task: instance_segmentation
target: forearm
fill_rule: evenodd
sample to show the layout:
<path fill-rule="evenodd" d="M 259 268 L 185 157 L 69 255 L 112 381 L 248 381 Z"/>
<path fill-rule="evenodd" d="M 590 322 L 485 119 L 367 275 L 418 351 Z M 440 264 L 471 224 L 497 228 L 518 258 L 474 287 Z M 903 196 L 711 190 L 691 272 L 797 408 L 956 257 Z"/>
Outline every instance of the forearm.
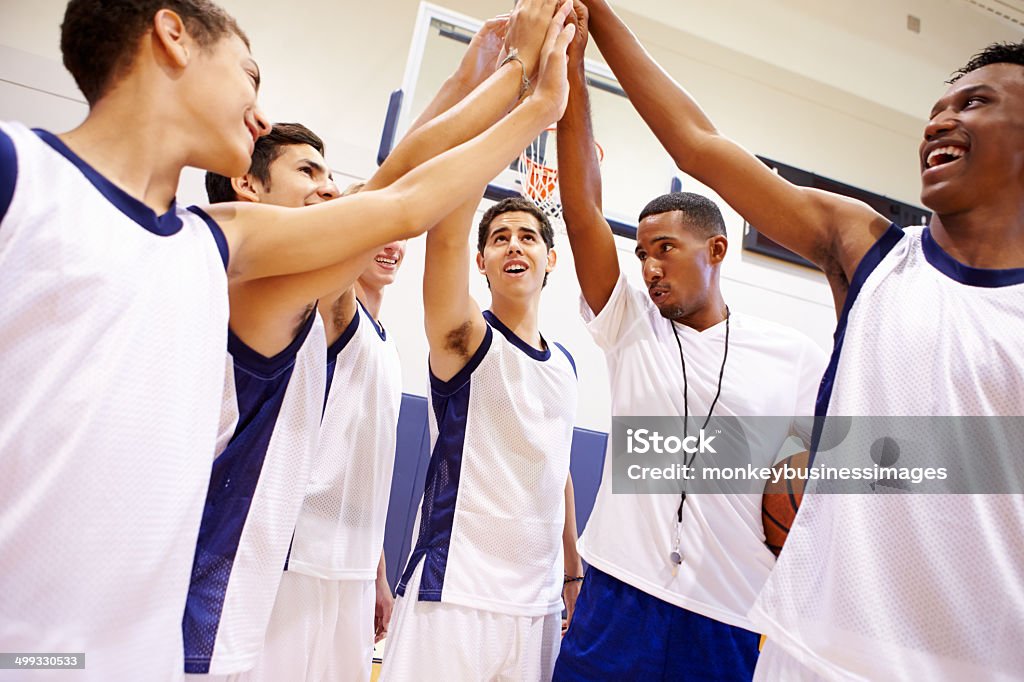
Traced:
<path fill-rule="evenodd" d="M 377 569 L 377 574 L 376 579 L 379 581 L 383 580 L 386 584 L 387 579 L 386 562 L 385 555 L 382 550 Z"/>
<path fill-rule="evenodd" d="M 602 215 L 602 187 L 600 169 L 592 128 L 589 93 L 587 88 L 585 70 L 582 62 L 578 68 L 570 68 L 569 77 L 570 92 L 566 110 L 558 125 L 557 146 L 560 172 L 559 177 L 560 197 L 567 226 L 591 220 L 595 214 Z"/>
<path fill-rule="evenodd" d="M 693 152 L 698 149 L 703 136 L 718 134 L 713 124 L 694 99 L 659 66 L 628 27 L 613 10 L 606 0 L 587 0 L 590 16 L 590 30 L 607 62 L 635 108 L 682 170 L 689 172 L 695 164 Z"/>
<path fill-rule="evenodd" d="M 445 151 L 470 139 L 491 126 L 513 107 L 517 99 L 521 81 L 520 66 L 510 62 L 495 72 L 474 89 L 462 74 L 457 73 L 448 79 L 431 104 L 417 120 L 403 139 L 367 183 L 365 189 L 379 189 L 387 186 L 417 166 Z"/>
<path fill-rule="evenodd" d="M 565 498 L 565 517 L 562 538 L 563 544 L 565 575 L 572 577 L 581 576 L 583 571 L 582 562 L 577 550 L 577 544 L 578 536 L 577 532 L 573 482 L 570 474 L 567 478 L 564 494 Z"/>
<path fill-rule="evenodd" d="M 393 185 L 397 199 L 404 207 L 405 222 L 422 232 L 470 198 L 482 195 L 487 183 L 501 171 L 542 130 L 557 117 L 558 113 L 548 102 L 531 98 L 482 133 L 409 172 Z"/>

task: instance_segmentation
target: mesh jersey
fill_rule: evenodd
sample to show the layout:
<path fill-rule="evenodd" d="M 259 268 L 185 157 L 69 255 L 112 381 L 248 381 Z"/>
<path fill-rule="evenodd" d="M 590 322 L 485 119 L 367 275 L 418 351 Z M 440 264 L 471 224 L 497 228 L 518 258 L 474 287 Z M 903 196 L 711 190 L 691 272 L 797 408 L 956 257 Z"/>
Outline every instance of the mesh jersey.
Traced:
<path fill-rule="evenodd" d="M 438 601 L 514 615 L 534 617 L 560 611 L 563 563 L 561 537 L 564 524 L 564 491 L 568 474 L 573 427 L 578 402 L 574 363 L 566 350 L 557 343 L 540 352 L 525 343 L 488 311 L 484 313 L 488 326 L 482 343 L 465 367 L 447 382 L 432 376 L 430 426 L 432 451 L 422 504 L 417 521 L 418 539 L 397 592 L 402 595 L 419 561 L 425 562 L 417 598 L 423 601 Z"/>
<path fill-rule="evenodd" d="M 769 637 L 810 668 L 832 679 L 908 680 L 1018 680 L 1024 665 L 1024 495 L 841 495 L 806 495 L 782 555 L 750 615 Z M 926 228 L 901 231 L 893 225 L 865 256 L 853 278 L 837 331 L 834 353 L 819 398 L 818 412 L 835 416 L 1024 415 L 1024 270 L 980 270 L 958 263 L 941 249 Z"/>
<path fill-rule="evenodd" d="M 397 426 L 401 397 L 401 370 L 396 344 L 360 304 L 348 327 L 328 350 L 329 387 L 320 435 L 320 442 L 289 557 L 288 570 L 326 579 L 373 580 L 375 576 L 383 545 L 397 438 Z"/>
<path fill-rule="evenodd" d="M 186 672 L 225 675 L 244 671 L 254 666 L 262 646 L 316 446 L 324 394 L 326 341 L 320 316 L 313 310 L 290 346 L 271 358 L 262 357 L 229 332 L 228 359 L 233 368 L 225 385 L 221 433 L 231 435 L 215 460 L 198 538 L 183 623 Z"/>
<path fill-rule="evenodd" d="M 591 565 L 664 601 L 737 627 L 752 628 L 746 615 L 774 564 L 774 557 L 766 547 L 761 516 L 760 494 L 708 494 L 687 496 L 679 533 L 683 562 L 678 567 L 668 558 L 676 545 L 678 494 L 612 494 L 612 455 L 606 455 L 604 474 L 592 513 L 579 544 L 581 556 Z M 645 290 L 630 285 L 622 273 L 608 301 L 597 316 L 583 302 L 582 313 L 590 332 L 606 355 L 611 386 L 612 414 L 617 417 L 682 415 L 684 411 L 684 381 L 675 333 L 685 354 L 690 415 L 699 427 L 717 391 L 725 346 L 725 322 L 701 331 L 665 320 Z M 791 419 L 772 419 L 772 428 L 764 427 L 750 456 L 755 466 L 771 466 L 790 433 L 810 441 L 814 397 L 826 364 L 826 354 L 808 337 L 781 325 L 737 312 L 730 316 L 729 351 L 714 416 L 785 416 Z"/>
<path fill-rule="evenodd" d="M 0 552 L 4 558 L 0 610 L 0 651 L 88 652 L 87 679 L 173 679 L 182 675 L 181 613 L 216 437 L 218 402 L 224 380 L 224 353 L 228 315 L 225 242 L 220 229 L 200 211 L 172 208 L 161 216 L 111 183 L 50 133 L 6 123 L 0 126 L 0 286 L 6 296 L 0 310 Z"/>

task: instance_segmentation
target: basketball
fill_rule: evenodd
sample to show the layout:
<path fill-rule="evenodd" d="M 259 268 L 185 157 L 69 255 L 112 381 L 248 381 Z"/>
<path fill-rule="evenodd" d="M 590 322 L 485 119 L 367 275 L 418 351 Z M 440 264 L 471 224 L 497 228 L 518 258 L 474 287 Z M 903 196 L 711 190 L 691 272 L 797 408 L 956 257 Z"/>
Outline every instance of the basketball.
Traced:
<path fill-rule="evenodd" d="M 792 470 L 797 470 L 801 474 L 788 480 L 785 476 L 781 476 L 777 483 L 774 479 L 768 481 L 765 487 L 762 500 L 762 519 L 766 545 L 777 557 L 781 551 L 800 505 L 803 494 L 809 457 L 809 453 L 804 451 L 783 459 L 773 467 L 773 471 L 784 471 L 787 465 Z"/>

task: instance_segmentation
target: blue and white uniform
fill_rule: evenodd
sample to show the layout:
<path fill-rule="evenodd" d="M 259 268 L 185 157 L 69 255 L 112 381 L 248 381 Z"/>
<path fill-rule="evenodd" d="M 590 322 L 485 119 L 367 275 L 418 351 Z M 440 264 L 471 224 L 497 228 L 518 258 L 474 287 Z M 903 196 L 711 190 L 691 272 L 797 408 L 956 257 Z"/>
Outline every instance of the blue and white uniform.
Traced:
<path fill-rule="evenodd" d="M 943 494 L 828 495 L 807 494 L 778 562 L 750 616 L 769 637 L 757 673 L 762 680 L 1016 680 L 1024 669 L 1024 496 L 1017 494 L 959 495 Z M 818 413 L 833 416 L 1020 416 L 1024 410 L 1024 269 L 984 270 L 962 265 L 941 249 L 926 227 L 902 230 L 893 225 L 864 256 L 853 277 L 835 337 L 834 352 L 819 396 Z M 977 443 L 938 463 L 950 465 L 987 447 Z M 1013 458 L 1019 457 L 1019 439 L 1014 439 Z M 940 453 L 945 443 L 931 443 Z M 1007 429 L 1020 420 L 1006 420 Z"/>
<path fill-rule="evenodd" d="M 269 359 L 259 354 L 229 332 L 228 361 L 231 367 L 224 389 L 221 442 L 226 444 L 213 461 L 212 474 L 194 555 L 192 577 L 182 625 L 185 647 L 185 670 L 189 673 L 226 675 L 244 672 L 254 666 L 260 653 L 315 452 L 325 389 L 326 342 L 322 322 L 314 309 L 288 347 Z"/>
<path fill-rule="evenodd" d="M 559 636 L 563 566 L 564 497 L 577 401 L 575 367 L 569 353 L 559 344 L 548 344 L 542 352 L 526 344 L 490 312 L 483 313 L 488 326 L 483 341 L 466 366 L 447 382 L 431 376 L 431 411 L 429 420 L 432 448 L 423 501 L 417 521 L 417 541 L 398 589 L 399 599 L 385 654 L 383 677 L 402 680 L 416 674 L 425 679 L 490 679 L 504 674 L 515 679 L 546 679 L 550 674 Z"/>
<path fill-rule="evenodd" d="M 359 302 L 351 322 L 327 351 L 328 388 L 318 448 L 296 528 L 286 571 L 275 603 L 263 656 L 252 678 L 263 680 L 370 680 L 374 639 L 375 581 L 383 544 L 397 440 L 397 428 L 401 398 L 401 370 L 397 347 L 393 338 Z"/>
<path fill-rule="evenodd" d="M 50 133 L 5 123 L 0 126 L 0 285 L 5 297 L 0 313 L 0 552 L 4 556 L 0 597 L 0 651 L 86 652 L 86 671 L 33 672 L 32 679 L 173 679 L 182 677 L 181 614 L 216 441 L 228 318 L 227 245 L 218 226 L 203 213 L 174 206 L 161 216 L 110 182 Z M 0 671 L 0 679 L 25 678 L 25 672 Z"/>

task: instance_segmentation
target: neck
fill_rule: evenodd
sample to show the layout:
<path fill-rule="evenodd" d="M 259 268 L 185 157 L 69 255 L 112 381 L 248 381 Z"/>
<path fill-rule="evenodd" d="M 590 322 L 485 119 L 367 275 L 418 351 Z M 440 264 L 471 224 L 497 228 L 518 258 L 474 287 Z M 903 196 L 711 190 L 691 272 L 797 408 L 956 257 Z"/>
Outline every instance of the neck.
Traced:
<path fill-rule="evenodd" d="M 532 298 L 527 301 L 520 299 L 508 299 L 492 294 L 491 311 L 514 333 L 529 345 L 539 350 L 543 350 L 538 321 L 539 305 L 539 297 Z"/>
<path fill-rule="evenodd" d="M 377 288 L 366 285 L 358 280 L 354 286 L 357 297 L 363 304 L 375 321 L 379 320 L 380 310 L 382 306 L 383 294 L 382 288 Z"/>
<path fill-rule="evenodd" d="M 708 299 L 700 308 L 684 315 L 674 318 L 674 322 L 684 325 L 699 331 L 703 331 L 725 320 L 727 316 L 727 307 L 720 291 L 717 287 L 713 287 Z"/>
<path fill-rule="evenodd" d="M 134 97 L 132 83 L 125 82 L 94 105 L 85 121 L 79 127 L 58 136 L 68 147 L 106 178 L 159 214 L 166 212 L 175 196 L 181 171 L 187 163 L 184 140 L 167 132 L 177 130 L 161 107 L 150 106 L 145 97 Z"/>
<path fill-rule="evenodd" d="M 989 269 L 1024 268 L 1024 206 L 1018 207 L 1015 213 L 1002 210 L 997 206 L 988 205 L 976 208 L 961 214 L 933 215 L 929 228 L 936 242 L 951 256 L 958 261 L 971 267 Z"/>

